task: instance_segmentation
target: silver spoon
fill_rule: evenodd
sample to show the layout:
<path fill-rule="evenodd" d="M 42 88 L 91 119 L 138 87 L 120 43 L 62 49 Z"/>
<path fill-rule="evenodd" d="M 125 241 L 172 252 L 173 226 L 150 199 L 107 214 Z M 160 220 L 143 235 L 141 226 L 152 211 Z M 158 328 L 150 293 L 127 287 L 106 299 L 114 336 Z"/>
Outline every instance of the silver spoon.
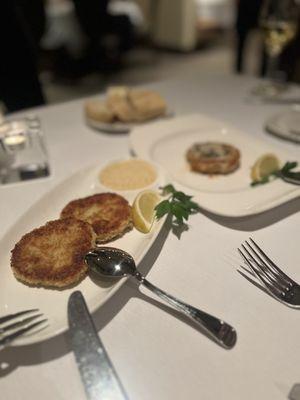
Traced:
<path fill-rule="evenodd" d="M 237 337 L 235 329 L 223 321 L 200 310 L 183 302 L 153 285 L 143 276 L 139 272 L 136 267 L 134 260 L 129 254 L 122 250 L 110 247 L 99 247 L 88 252 L 85 257 L 85 261 L 94 273 L 101 277 L 110 277 L 119 278 L 131 275 L 147 288 L 173 307 L 187 316 L 202 327 L 208 335 L 214 339 L 218 343 L 225 348 L 230 349 L 235 345 Z"/>

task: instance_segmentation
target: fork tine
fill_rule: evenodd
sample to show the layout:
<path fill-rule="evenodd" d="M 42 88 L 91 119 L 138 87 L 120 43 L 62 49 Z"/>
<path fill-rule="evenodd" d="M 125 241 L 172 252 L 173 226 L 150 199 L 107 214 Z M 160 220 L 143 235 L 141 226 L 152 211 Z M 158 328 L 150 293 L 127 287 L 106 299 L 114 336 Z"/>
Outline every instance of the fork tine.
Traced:
<path fill-rule="evenodd" d="M 278 286 L 279 290 L 281 290 L 285 289 L 287 284 L 289 284 L 289 282 L 288 282 L 278 275 L 273 272 L 270 268 L 254 249 L 250 245 L 246 240 L 245 244 L 246 243 L 253 253 L 257 258 L 257 259 L 249 252 L 247 248 L 243 245 L 242 246 L 254 263 L 259 272 L 263 274 L 264 276 L 269 278 L 271 284 Z M 261 264 L 258 263 L 260 262 Z"/>
<path fill-rule="evenodd" d="M 238 248 L 238 250 L 242 257 L 246 263 L 250 268 L 254 275 L 257 277 L 261 280 L 260 276 L 255 264 L 252 264 L 252 263 L 249 258 L 247 258 L 243 252 Z M 249 256 L 250 257 L 255 261 L 251 255 L 245 247 L 243 244 L 242 246 L 244 250 Z M 262 283 L 264 283 L 263 281 Z"/>
<path fill-rule="evenodd" d="M 0 324 L 1 324 L 8 321 L 23 315 L 34 312 L 39 311 L 38 309 L 29 309 L 31 310 L 26 310 L 12 314 L 10 314 L 0 318 Z"/>
<path fill-rule="evenodd" d="M 28 332 L 38 326 L 47 321 L 47 319 L 43 319 L 43 320 L 38 321 L 27 326 L 11 334 L 4 337 L 5 338 L 0 339 L 0 346 L 4 346 L 7 345 L 17 338 Z"/>
<path fill-rule="evenodd" d="M 36 314 L 36 315 L 22 319 L 19 321 L 0 327 L 0 334 L 8 331 L 25 325 L 28 324 L 33 321 L 42 316 L 44 314 Z"/>
<path fill-rule="evenodd" d="M 267 255 L 258 245 L 251 237 L 249 238 L 258 251 L 262 254 L 269 263 L 277 273 L 277 274 L 283 278 L 289 283 L 294 283 L 292 279 L 288 276 L 272 261 Z M 252 248 L 254 252 L 258 255 L 258 253 Z M 270 269 L 271 269 L 269 266 L 267 267 Z M 260 259 L 262 258 L 258 256 Z M 249 244 L 248 245 L 251 247 Z"/>
<path fill-rule="evenodd" d="M 238 249 L 239 252 L 247 264 L 255 275 L 260 281 L 263 285 L 270 293 L 274 294 L 274 290 L 275 291 L 279 294 L 283 293 L 282 292 L 281 288 L 277 287 L 276 282 L 274 282 L 266 275 L 261 272 L 256 266 L 253 262 L 248 259 L 240 249 Z M 248 251 L 243 244 L 242 246 L 249 256 L 256 262 Z"/>
<path fill-rule="evenodd" d="M 299 285 L 291 279 L 284 273 L 275 264 L 254 241 L 251 237 L 250 239 L 252 246 L 247 241 L 241 245 L 242 250 L 238 249 L 240 254 L 250 269 L 272 297 L 273 297 L 282 303 L 293 308 L 300 308 L 300 285 Z M 257 250 L 257 252 L 253 247 L 254 245 Z M 243 272 L 239 271 L 244 276 Z"/>

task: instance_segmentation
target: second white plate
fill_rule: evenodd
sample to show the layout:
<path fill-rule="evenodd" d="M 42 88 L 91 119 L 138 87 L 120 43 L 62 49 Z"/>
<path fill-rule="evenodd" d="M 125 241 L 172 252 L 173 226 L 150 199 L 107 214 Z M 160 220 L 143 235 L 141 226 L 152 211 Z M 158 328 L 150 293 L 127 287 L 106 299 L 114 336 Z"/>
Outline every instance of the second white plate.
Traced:
<path fill-rule="evenodd" d="M 286 183 L 278 179 L 266 185 L 251 187 L 250 170 L 256 159 L 265 153 L 274 152 L 283 163 L 287 161 L 297 161 L 278 146 L 272 146 L 264 141 L 252 137 L 230 125 L 221 121 L 215 120 L 199 114 L 194 114 L 175 118 L 169 121 L 158 122 L 149 126 L 135 128 L 130 135 L 131 148 L 140 157 L 154 161 L 164 167 L 171 178 L 175 182 L 188 192 L 193 194 L 201 207 L 211 212 L 225 216 L 236 217 L 245 216 L 262 212 L 294 198 L 300 196 L 300 188 Z M 185 155 L 187 150 L 194 142 L 216 141 L 231 144 L 238 148 L 241 153 L 241 167 L 232 174 L 216 176 L 210 176 L 192 172 L 187 164 Z"/>

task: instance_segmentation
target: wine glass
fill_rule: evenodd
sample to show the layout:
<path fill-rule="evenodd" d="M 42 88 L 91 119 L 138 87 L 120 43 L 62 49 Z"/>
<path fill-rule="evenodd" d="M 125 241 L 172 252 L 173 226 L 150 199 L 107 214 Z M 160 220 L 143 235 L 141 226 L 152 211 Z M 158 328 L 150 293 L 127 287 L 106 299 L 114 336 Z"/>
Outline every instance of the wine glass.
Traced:
<path fill-rule="evenodd" d="M 262 6 L 259 19 L 259 25 L 261 28 L 263 33 L 265 50 L 267 57 L 266 73 L 267 81 L 253 90 L 254 94 L 264 97 L 271 97 L 277 95 L 287 88 L 286 84 L 282 81 L 282 75 L 278 69 L 279 59 L 282 52 L 285 47 L 295 36 L 297 32 L 298 16 L 299 11 L 298 6 L 295 0 L 264 0 Z"/>

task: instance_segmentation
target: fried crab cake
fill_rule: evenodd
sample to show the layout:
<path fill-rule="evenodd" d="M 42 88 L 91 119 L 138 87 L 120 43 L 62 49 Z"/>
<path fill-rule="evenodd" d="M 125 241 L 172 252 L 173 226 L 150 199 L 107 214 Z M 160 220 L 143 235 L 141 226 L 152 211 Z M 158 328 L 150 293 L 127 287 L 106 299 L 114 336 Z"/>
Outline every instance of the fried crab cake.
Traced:
<path fill-rule="evenodd" d="M 222 143 L 216 142 L 206 142 L 204 143 L 196 143 L 191 146 L 188 150 L 186 154 L 186 158 L 190 166 L 192 171 L 199 172 L 205 174 L 226 174 L 230 173 L 234 171 L 239 167 L 240 161 L 240 153 L 238 149 L 233 146 L 229 144 Z"/>
<path fill-rule="evenodd" d="M 11 267 L 17 279 L 28 284 L 49 287 L 55 287 L 60 288 L 69 286 L 74 284 L 81 280 L 87 273 L 87 266 L 84 261 L 84 255 L 95 245 L 95 234 L 91 225 L 85 222 L 71 218 L 51 221 L 40 227 L 24 235 L 11 252 Z"/>
<path fill-rule="evenodd" d="M 93 228 L 96 234 L 98 243 L 104 243 L 123 235 L 127 231 L 133 227 L 131 208 L 126 199 L 119 195 L 114 193 L 102 193 L 71 201 L 65 206 L 61 213 L 61 218 L 71 217 L 88 222 Z"/>

